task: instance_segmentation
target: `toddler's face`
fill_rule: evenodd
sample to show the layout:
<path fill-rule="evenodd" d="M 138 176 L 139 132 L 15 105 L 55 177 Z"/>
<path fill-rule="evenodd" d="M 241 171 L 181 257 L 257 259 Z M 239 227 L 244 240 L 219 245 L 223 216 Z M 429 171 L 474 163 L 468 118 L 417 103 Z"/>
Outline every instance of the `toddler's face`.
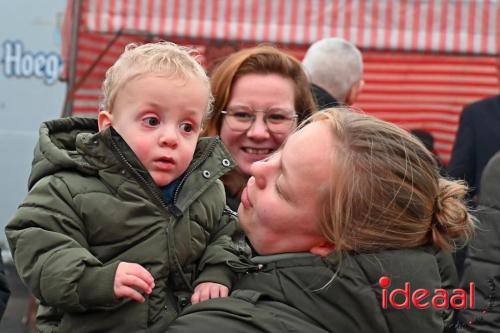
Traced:
<path fill-rule="evenodd" d="M 194 152 L 201 129 L 203 119 L 208 101 L 209 91 L 205 83 L 200 80 L 192 79 L 184 79 L 151 75 L 136 78 L 125 84 L 117 94 L 112 112 L 102 111 L 99 116 L 99 124 L 100 130 L 111 125 L 119 133 L 128 144 L 151 175 L 157 185 L 161 187 L 167 185 L 181 175 L 187 168 L 192 160 Z"/>

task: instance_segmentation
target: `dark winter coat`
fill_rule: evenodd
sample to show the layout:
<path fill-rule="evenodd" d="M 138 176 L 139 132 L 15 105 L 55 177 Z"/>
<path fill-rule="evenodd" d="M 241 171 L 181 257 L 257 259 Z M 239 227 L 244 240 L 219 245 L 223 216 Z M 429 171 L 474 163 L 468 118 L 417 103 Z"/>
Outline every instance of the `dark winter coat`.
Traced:
<path fill-rule="evenodd" d="M 40 301 L 37 323 L 41 332 L 161 332 L 178 312 L 175 293 L 189 292 L 194 284 L 203 281 L 214 281 L 230 287 L 233 274 L 224 262 L 237 259 L 231 237 L 235 229 L 234 216 L 225 210 L 224 188 L 218 178 L 234 166 L 229 154 L 217 138 L 200 139 L 192 162 L 182 179 L 171 204 L 166 204 L 160 191 L 149 174 L 123 139 L 111 128 L 98 132 L 96 119 L 66 118 L 42 124 L 29 181 L 29 193 L 6 228 L 6 233 L 16 267 L 22 279 Z M 155 278 L 155 288 L 143 304 L 127 299 L 117 300 L 114 295 L 113 282 L 117 266 L 121 261 L 142 264 Z"/>
<path fill-rule="evenodd" d="M 480 187 L 481 175 L 485 166 L 493 155 L 500 150 L 500 94 L 471 104 L 465 107 L 460 119 L 460 123 L 448 169 L 449 176 L 465 180 L 471 188 L 471 198 L 479 193 Z"/>
<path fill-rule="evenodd" d="M 458 325 L 462 328 L 457 332 L 500 332 L 500 153 L 497 153 L 487 165 L 482 176 L 481 189 L 477 210 L 478 226 L 475 237 L 469 245 L 464 265 L 464 272 L 461 283 L 462 288 L 467 287 L 471 281 L 475 283 L 475 308 L 460 311 Z"/>
<path fill-rule="evenodd" d="M 420 287 L 432 291 L 437 288 L 444 288 L 449 290 L 456 285 L 456 274 L 451 256 L 428 248 L 387 251 L 374 254 L 355 255 L 343 258 L 340 263 L 337 252 L 326 258 L 305 254 L 288 254 L 265 257 L 257 257 L 254 261 L 257 265 L 249 269 L 235 286 L 230 298 L 210 300 L 187 308 L 172 324 L 166 332 L 171 333 L 208 332 L 257 333 L 297 332 L 318 333 L 334 332 L 345 333 L 372 332 L 441 333 L 446 325 L 451 325 L 452 310 L 436 310 L 431 307 L 424 309 L 406 309 L 382 308 L 382 290 L 378 280 L 384 275 L 392 280 L 388 290 L 395 288 L 403 288 L 406 282 L 410 283 L 412 292 Z"/>

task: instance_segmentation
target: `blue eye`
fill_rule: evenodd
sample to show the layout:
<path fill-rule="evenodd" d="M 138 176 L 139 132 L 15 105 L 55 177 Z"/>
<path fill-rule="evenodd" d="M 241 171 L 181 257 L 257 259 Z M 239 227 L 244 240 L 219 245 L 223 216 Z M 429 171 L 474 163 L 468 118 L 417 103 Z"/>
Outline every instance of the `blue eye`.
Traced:
<path fill-rule="evenodd" d="M 143 121 L 146 125 L 151 126 L 157 126 L 159 123 L 159 119 L 155 117 L 147 117 L 143 119 Z"/>

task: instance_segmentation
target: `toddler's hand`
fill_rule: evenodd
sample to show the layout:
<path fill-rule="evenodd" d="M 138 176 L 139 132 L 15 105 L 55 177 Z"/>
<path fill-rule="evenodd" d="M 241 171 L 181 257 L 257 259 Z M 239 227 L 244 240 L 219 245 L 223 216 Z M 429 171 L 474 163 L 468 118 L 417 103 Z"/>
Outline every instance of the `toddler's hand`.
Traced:
<path fill-rule="evenodd" d="M 151 293 L 154 286 L 154 279 L 150 273 L 145 268 L 138 264 L 134 263 L 121 262 L 118 266 L 115 274 L 114 285 L 114 293 L 117 298 L 123 298 L 127 297 L 142 303 L 145 299 L 139 291 L 142 291 L 147 294 Z"/>
<path fill-rule="evenodd" d="M 191 303 L 196 304 L 202 301 L 208 300 L 209 299 L 223 297 L 227 297 L 229 293 L 229 288 L 221 284 L 210 282 L 204 282 L 197 285 L 195 289 L 194 293 L 191 298 Z"/>

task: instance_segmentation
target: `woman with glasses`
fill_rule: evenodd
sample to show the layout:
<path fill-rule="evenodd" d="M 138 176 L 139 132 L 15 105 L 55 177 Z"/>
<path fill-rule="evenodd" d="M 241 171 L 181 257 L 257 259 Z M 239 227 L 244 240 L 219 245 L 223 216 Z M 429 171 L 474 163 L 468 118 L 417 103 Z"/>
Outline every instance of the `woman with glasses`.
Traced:
<path fill-rule="evenodd" d="M 218 134 L 238 164 L 238 169 L 222 178 L 225 185 L 228 205 L 235 211 L 239 207 L 241 192 L 249 177 L 251 164 L 267 157 L 277 150 L 291 132 L 296 128 L 298 124 L 315 110 L 314 100 L 309 90 L 309 84 L 300 62 L 291 56 L 271 46 L 258 46 L 253 48 L 244 49 L 232 54 L 215 69 L 211 76 L 212 91 L 215 99 L 213 113 L 204 134 L 212 136 Z"/>

